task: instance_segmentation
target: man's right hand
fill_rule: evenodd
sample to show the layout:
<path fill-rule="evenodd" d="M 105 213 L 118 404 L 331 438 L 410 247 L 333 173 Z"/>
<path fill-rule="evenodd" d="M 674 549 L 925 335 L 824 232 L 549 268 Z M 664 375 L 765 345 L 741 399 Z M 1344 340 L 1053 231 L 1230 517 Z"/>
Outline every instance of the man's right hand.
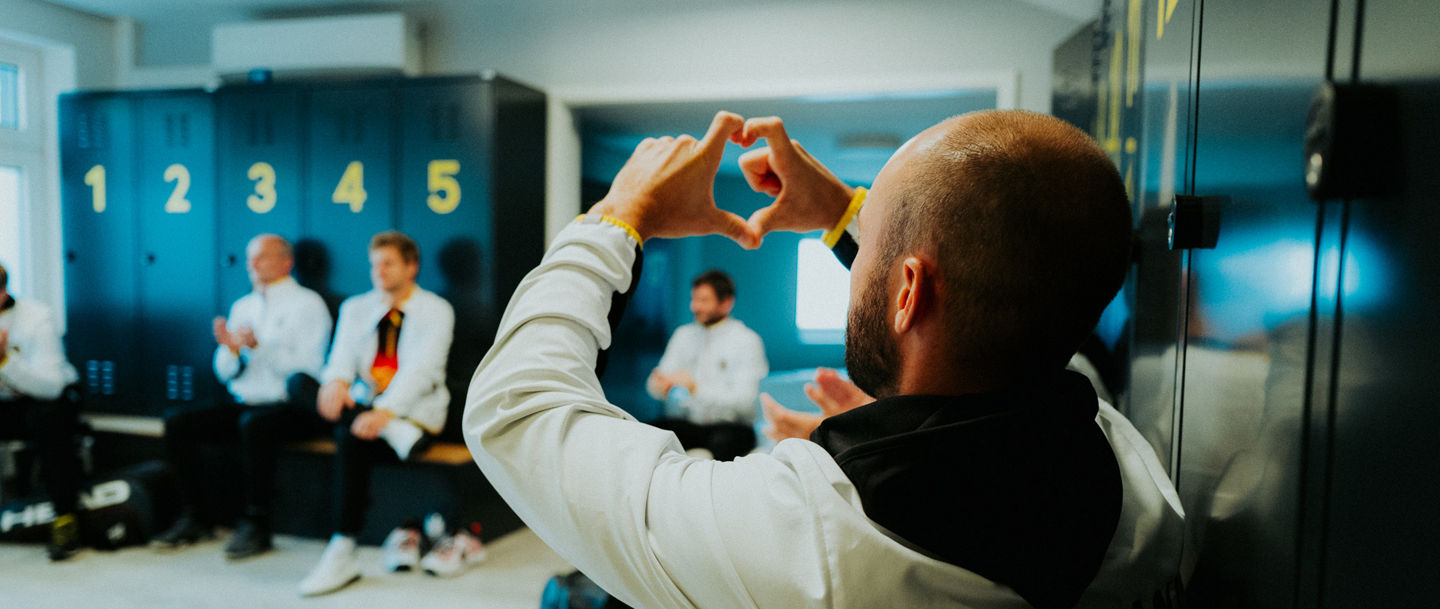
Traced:
<path fill-rule="evenodd" d="M 753 190 L 775 197 L 774 203 L 753 213 L 748 220 L 751 229 L 758 237 L 776 230 L 799 232 L 830 229 L 840 220 L 854 195 L 854 190 L 842 182 L 825 167 L 788 136 L 781 120 L 777 116 L 747 119 L 737 143 L 747 147 L 764 137 L 767 147 L 746 152 L 738 159 L 742 173 Z"/>
<path fill-rule="evenodd" d="M 227 329 L 227 319 L 221 315 L 213 319 L 212 324 L 212 329 L 214 337 L 218 345 L 224 346 L 230 349 L 232 353 L 238 354 L 240 348 L 235 343 Z"/>
<path fill-rule="evenodd" d="M 344 409 L 354 407 L 355 403 L 349 394 L 350 383 L 337 379 L 326 383 L 320 390 L 317 401 L 317 411 L 327 421 L 334 422 L 338 420 Z"/>

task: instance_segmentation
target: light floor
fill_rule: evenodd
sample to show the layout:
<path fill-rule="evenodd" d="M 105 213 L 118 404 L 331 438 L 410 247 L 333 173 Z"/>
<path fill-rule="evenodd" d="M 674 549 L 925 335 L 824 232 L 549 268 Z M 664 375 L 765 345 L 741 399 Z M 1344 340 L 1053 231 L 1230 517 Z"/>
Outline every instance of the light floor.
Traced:
<path fill-rule="evenodd" d="M 535 609 L 545 583 L 552 574 L 569 572 L 572 568 L 528 529 L 522 528 L 487 545 L 488 560 L 459 576 L 445 580 L 419 572 L 389 573 L 379 567 L 379 547 L 365 546 L 360 551 L 365 575 L 360 581 L 327 596 L 300 598 L 295 587 L 320 557 L 326 541 L 278 535 L 275 551 L 241 562 L 229 563 L 221 556 L 225 536 L 177 552 L 162 554 L 140 546 L 109 552 L 87 550 L 65 562 L 49 564 L 42 545 L 0 544 L 0 609 L 74 609 L 80 607 L 115 609 L 294 608 L 315 609 L 423 609 L 446 607 L 470 607 L 490 609 Z"/>

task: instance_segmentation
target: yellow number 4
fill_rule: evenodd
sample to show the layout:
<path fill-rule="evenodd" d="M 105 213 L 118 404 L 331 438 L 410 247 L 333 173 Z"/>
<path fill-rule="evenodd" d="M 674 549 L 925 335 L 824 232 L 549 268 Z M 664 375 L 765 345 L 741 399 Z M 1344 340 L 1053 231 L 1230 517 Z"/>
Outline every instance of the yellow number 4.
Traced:
<path fill-rule="evenodd" d="M 460 172 L 460 164 L 458 160 L 450 159 L 431 160 L 428 166 L 428 182 L 430 194 L 427 199 L 427 203 L 430 209 L 438 214 L 447 214 L 453 212 L 459 204 L 461 199 L 461 190 L 460 185 L 454 176 Z"/>
<path fill-rule="evenodd" d="M 367 198 L 367 194 L 364 189 L 363 164 L 359 161 L 352 161 L 347 166 L 337 186 L 332 195 L 332 202 L 339 204 L 349 204 L 352 213 L 360 213 Z"/>

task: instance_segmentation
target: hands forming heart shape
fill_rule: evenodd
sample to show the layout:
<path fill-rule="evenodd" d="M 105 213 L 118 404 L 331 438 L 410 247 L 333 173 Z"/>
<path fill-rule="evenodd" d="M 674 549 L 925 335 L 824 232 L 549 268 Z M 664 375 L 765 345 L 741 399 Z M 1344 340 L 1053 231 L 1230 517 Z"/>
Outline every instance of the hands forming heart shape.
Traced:
<path fill-rule="evenodd" d="M 747 249 L 758 248 L 765 234 L 778 230 L 801 232 L 834 227 L 855 193 L 788 136 L 779 117 L 745 119 L 733 113 L 718 112 L 701 140 L 688 136 L 649 138 L 641 142 L 615 178 L 608 194 L 589 211 L 614 217 L 631 225 L 643 240 L 653 237 L 673 238 L 696 235 L 722 234 Z M 713 192 L 714 181 L 727 140 L 748 148 L 762 137 L 768 146 L 743 153 L 738 163 L 750 188 L 775 198 L 774 203 L 753 213 L 748 220 L 717 207 Z"/>

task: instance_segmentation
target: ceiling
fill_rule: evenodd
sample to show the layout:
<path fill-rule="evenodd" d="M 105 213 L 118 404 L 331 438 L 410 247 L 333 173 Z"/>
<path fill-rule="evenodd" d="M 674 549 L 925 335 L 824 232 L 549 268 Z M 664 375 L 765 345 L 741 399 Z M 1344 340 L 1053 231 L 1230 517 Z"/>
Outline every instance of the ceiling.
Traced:
<path fill-rule="evenodd" d="M 432 0 L 387 0 L 383 2 L 339 2 L 335 0 L 49 0 L 54 3 L 108 16 L 128 16 L 143 21 L 181 12 L 199 11 L 245 13 L 279 12 L 351 7 L 379 8 L 396 7 L 407 4 L 433 4 Z M 1018 0 L 1025 3 L 1077 20 L 1088 20 L 1099 13 L 1100 0 Z M 598 0 L 602 2 L 618 5 L 655 5 L 654 0 Z M 573 9 L 568 2 L 554 2 L 550 10 L 563 11 Z M 472 2 L 495 4 L 513 4 L 513 0 L 466 0 Z M 545 3 L 535 3 L 535 7 L 544 7 Z"/>

